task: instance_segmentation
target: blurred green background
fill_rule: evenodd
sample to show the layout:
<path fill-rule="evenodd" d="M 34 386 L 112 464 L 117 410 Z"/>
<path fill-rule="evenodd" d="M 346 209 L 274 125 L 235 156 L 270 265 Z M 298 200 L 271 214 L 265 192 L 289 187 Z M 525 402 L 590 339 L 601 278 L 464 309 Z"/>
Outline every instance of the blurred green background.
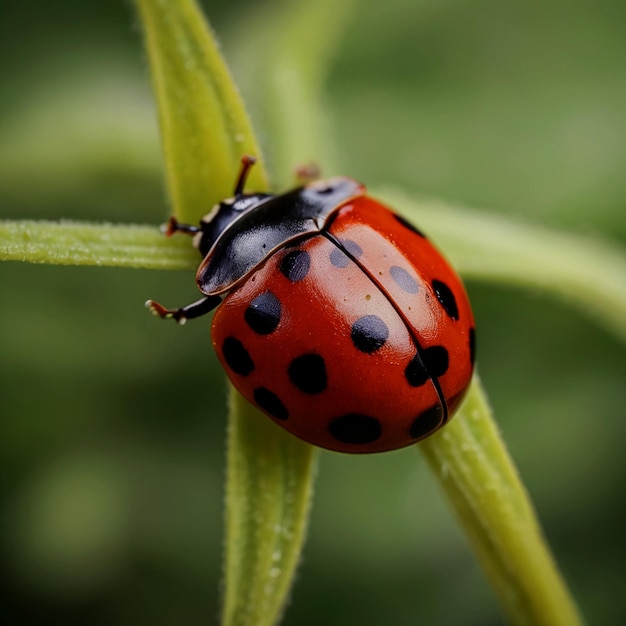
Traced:
<path fill-rule="evenodd" d="M 192 274 L 89 268 L 50 267 L 0 264 L 0 463 L 3 487 L 0 502 L 0 554 L 3 614 L 9 624 L 169 625 L 218 623 L 225 440 L 225 384 L 212 352 L 207 321 L 180 328 L 150 319 L 142 305 L 149 296 L 177 306 L 197 297 Z M 626 81 L 624 76 L 626 4 L 618 0 L 578 1 L 363 0 L 357 3 L 333 66 L 326 97 L 340 170 L 374 187 L 389 184 L 580 233 L 626 242 Z M 64 218 L 157 224 L 167 216 L 155 113 L 139 30 L 130 1 L 27 0 L 3 5 L 0 38 L 0 218 Z M 543 294 L 469 283 L 478 325 L 480 371 L 509 446 L 529 489 L 562 570 L 591 624 L 626 624 L 624 403 L 624 346 L 588 318 Z M 284 625 L 438 625 L 487 626 L 504 624 L 493 596 L 417 451 L 409 450 L 361 458 L 323 452 L 308 544 Z M 247 85 L 244 27 L 269 28 L 264 4 L 222 0 L 204 4 L 250 103 L 262 101 L 263 91 Z M 272 139 L 260 128 L 266 147 Z"/>

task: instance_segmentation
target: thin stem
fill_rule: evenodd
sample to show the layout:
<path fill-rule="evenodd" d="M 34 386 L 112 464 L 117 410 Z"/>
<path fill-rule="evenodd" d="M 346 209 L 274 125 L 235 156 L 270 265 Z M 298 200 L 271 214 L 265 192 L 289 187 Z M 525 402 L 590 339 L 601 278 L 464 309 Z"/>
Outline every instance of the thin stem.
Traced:
<path fill-rule="evenodd" d="M 193 269 L 197 267 L 199 258 L 196 250 L 192 248 L 187 238 L 166 239 L 159 231 L 158 226 L 133 225 L 95 224 L 65 221 L 54 222 L 40 221 L 0 221 L 0 260 L 6 260 L 63 265 L 81 265 L 127 267 L 157 269 Z"/>
<path fill-rule="evenodd" d="M 453 508 L 511 623 L 520 626 L 576 626 L 582 624 L 581 617 L 558 571 L 543 537 L 534 510 L 510 457 L 493 421 L 486 397 L 476 377 L 460 412 L 445 429 L 418 444 Z"/>

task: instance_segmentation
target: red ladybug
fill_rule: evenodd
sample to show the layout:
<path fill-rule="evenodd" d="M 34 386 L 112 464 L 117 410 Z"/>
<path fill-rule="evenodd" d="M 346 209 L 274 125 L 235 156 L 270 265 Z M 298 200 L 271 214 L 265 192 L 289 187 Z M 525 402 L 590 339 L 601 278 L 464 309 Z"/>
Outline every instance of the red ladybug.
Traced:
<path fill-rule="evenodd" d="M 348 453 L 380 452 L 404 447 L 430 435 L 446 423 L 460 402 L 471 380 L 476 349 L 473 313 L 460 278 L 426 237 L 406 220 L 366 195 L 364 186 L 346 177 L 314 182 L 281 195 L 242 193 L 253 158 L 244 158 L 233 197 L 222 202 L 195 227 L 170 220 L 167 234 L 179 231 L 195 235 L 194 243 L 204 258 L 197 272 L 197 283 L 205 298 L 185 307 L 170 310 L 151 300 L 146 303 L 154 314 L 182 322 L 216 309 L 212 326 L 213 347 L 234 386 L 250 402 L 295 436 L 320 447 Z"/>

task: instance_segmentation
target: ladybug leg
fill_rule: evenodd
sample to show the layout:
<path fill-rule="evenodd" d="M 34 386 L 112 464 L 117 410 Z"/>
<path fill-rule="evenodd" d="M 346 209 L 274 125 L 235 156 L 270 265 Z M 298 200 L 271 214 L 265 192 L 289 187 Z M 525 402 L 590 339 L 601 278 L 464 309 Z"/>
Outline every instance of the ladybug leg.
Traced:
<path fill-rule="evenodd" d="M 173 216 L 171 216 L 166 224 L 161 226 L 161 231 L 168 237 L 170 237 L 177 232 L 182 232 L 189 235 L 194 235 L 202 230 L 200 227 L 193 225 L 179 223 L 177 219 Z"/>
<path fill-rule="evenodd" d="M 149 299 L 145 304 L 151 313 L 163 319 L 173 318 L 178 324 L 183 325 L 189 319 L 193 319 L 199 317 L 208 313 L 214 309 L 220 304 L 221 300 L 220 296 L 208 296 L 193 303 L 181 308 L 175 309 L 167 309 L 162 305 Z"/>

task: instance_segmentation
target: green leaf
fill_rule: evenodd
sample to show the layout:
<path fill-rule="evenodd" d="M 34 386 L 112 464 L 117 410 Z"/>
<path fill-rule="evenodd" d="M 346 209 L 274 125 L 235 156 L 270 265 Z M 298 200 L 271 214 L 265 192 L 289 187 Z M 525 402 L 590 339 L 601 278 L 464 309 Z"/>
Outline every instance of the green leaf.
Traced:
<path fill-rule="evenodd" d="M 494 423 L 487 400 L 476 376 L 459 412 L 449 425 L 418 444 L 457 515 L 511 623 L 520 626 L 577 626 L 583 622 L 560 576 L 542 536 L 533 508 Z"/>
<path fill-rule="evenodd" d="M 259 118 L 263 121 L 265 134 L 272 139 L 267 148 L 274 166 L 274 176 L 279 188 L 292 184 L 294 167 L 311 163 L 319 165 L 325 176 L 337 173 L 334 166 L 336 146 L 332 134 L 332 123 L 324 103 L 323 85 L 351 15 L 354 0 L 318 0 L 314 2 L 280 2 L 252 7 L 239 24 L 240 42 L 234 53 L 239 56 L 238 72 L 248 87 L 247 93 Z"/>
<path fill-rule="evenodd" d="M 457 207 L 438 200 L 413 199 L 395 189 L 381 189 L 378 195 L 423 228 L 444 251 L 465 278 L 543 290 L 548 294 L 561 297 L 592 317 L 621 338 L 626 338 L 626 253 L 612 242 L 591 237 L 552 231 L 547 228 L 464 207 Z"/>
<path fill-rule="evenodd" d="M 306 531 L 316 455 L 312 447 L 283 432 L 232 391 L 230 403 L 226 500 L 225 586 L 223 625 L 230 626 L 274 624 L 278 621 L 291 585 Z M 244 152 L 259 153 L 239 96 L 197 5 L 189 0 L 168 3 L 155 0 L 137 0 L 145 32 L 159 107 L 169 186 L 177 217 L 191 222 L 207 211 L 207 201 L 214 202 L 231 195 L 239 160 Z M 266 188 L 264 170 L 257 164 L 249 186 L 259 191 Z"/>
<path fill-rule="evenodd" d="M 227 551 L 237 558 L 226 558 L 226 589 L 223 613 L 223 624 L 231 626 L 270 626 L 279 620 L 286 601 L 305 535 L 317 462 L 317 450 L 282 429 L 245 401 L 234 390 L 231 394 L 231 420 L 229 429 L 228 468 L 229 481 L 238 488 L 228 490 L 226 501 L 226 525 L 228 529 Z"/>
<path fill-rule="evenodd" d="M 168 186 L 174 213 L 180 221 L 195 223 L 218 202 L 232 194 L 240 159 L 245 154 L 261 157 L 260 151 L 238 90 L 232 80 L 198 4 L 190 0 L 167 2 L 156 0 L 136 0 L 143 27 L 158 107 Z M 264 167 L 257 165 L 251 173 L 249 185 L 256 190 L 264 190 L 267 186 Z"/>
<path fill-rule="evenodd" d="M 189 241 L 183 238 L 167 240 L 154 226 L 99 224 L 94 224 L 66 221 L 57 222 L 37 221 L 0 221 L 0 260 L 7 260 L 64 265 L 86 265 L 162 269 L 192 269 L 198 266 L 198 252 L 189 246 Z"/>

